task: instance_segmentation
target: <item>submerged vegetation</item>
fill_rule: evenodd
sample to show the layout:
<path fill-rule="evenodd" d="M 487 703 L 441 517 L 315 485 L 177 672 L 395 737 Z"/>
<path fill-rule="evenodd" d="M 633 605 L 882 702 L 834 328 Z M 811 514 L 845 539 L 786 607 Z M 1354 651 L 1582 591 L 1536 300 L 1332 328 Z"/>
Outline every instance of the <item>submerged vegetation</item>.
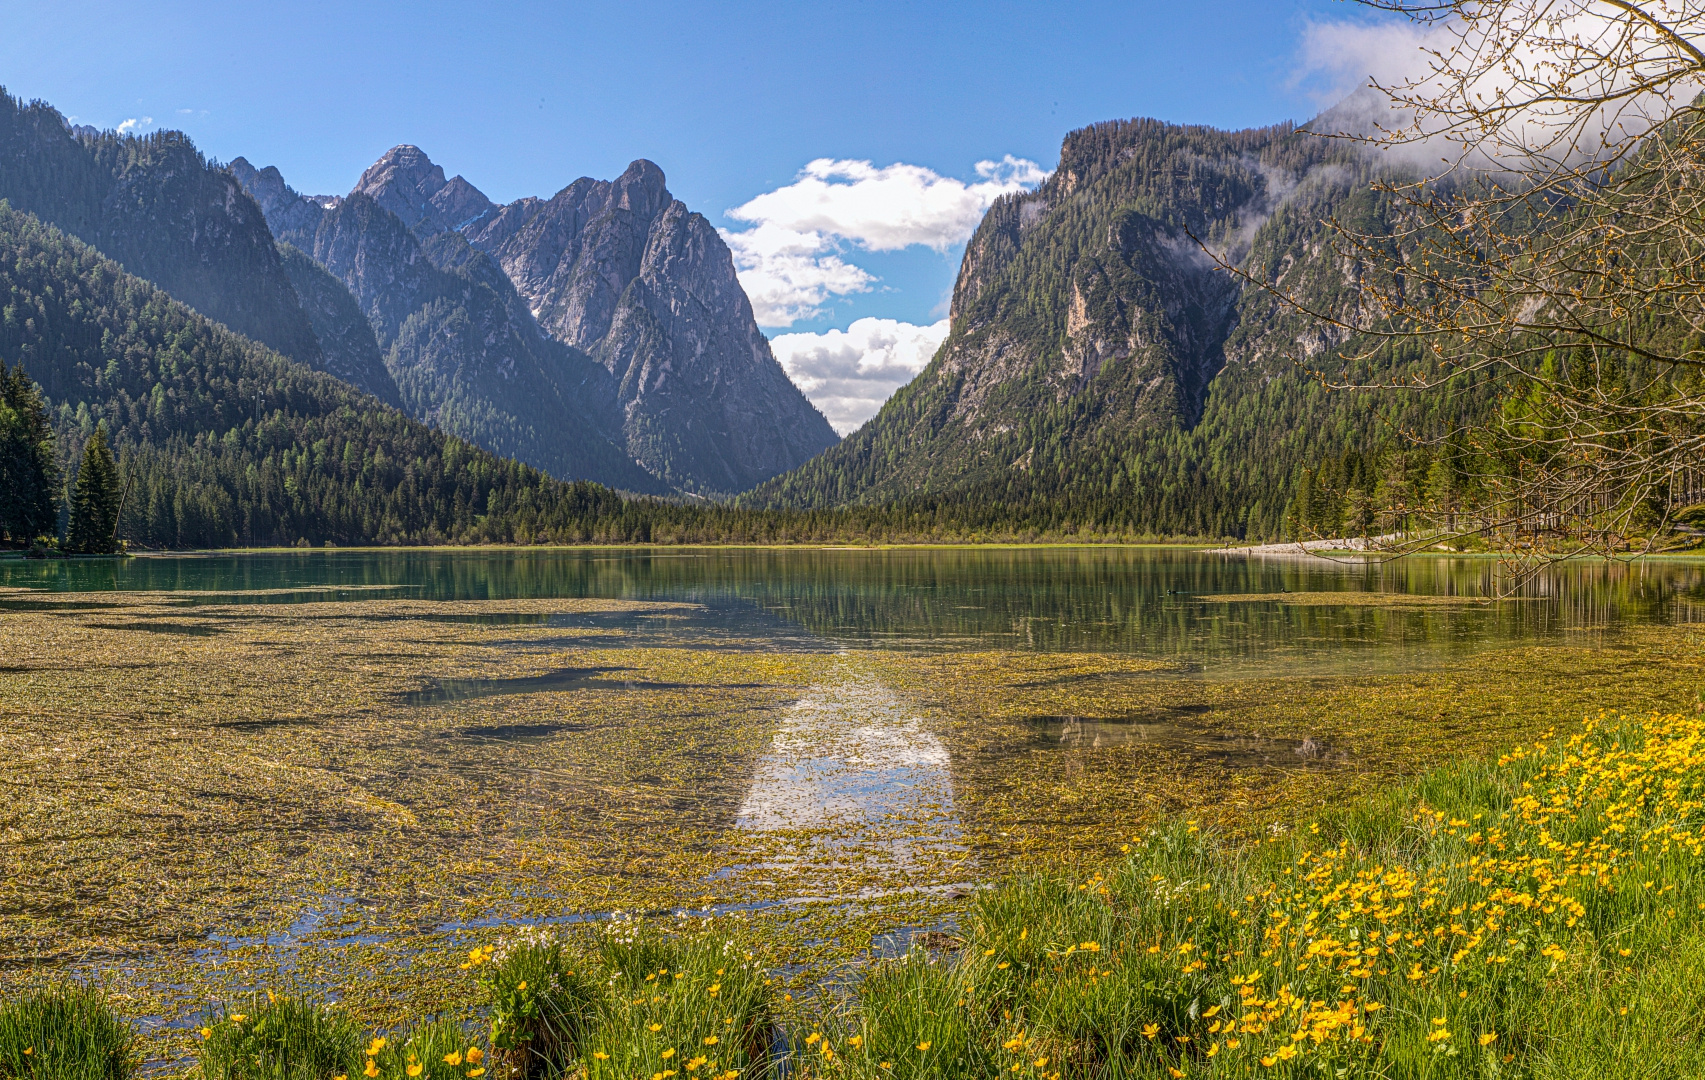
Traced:
<path fill-rule="evenodd" d="M 1540 733 L 1605 701 L 1666 716 L 1702 686 L 1697 571 L 1668 564 L 1549 580 L 1567 602 L 1358 604 L 1357 576 L 1087 549 L 1069 552 L 843 553 L 832 577 L 823 552 L 718 554 L 695 572 L 681 558 L 398 556 L 423 562 L 405 575 L 368 556 L 12 565 L 68 590 L 0 589 L 8 655 L 0 672 L 0 757 L 6 761 L 0 912 L 0 1002 L 95 974 L 150 1070 L 214 1080 L 551 1080 L 555 1077 L 759 1076 L 786 1059 L 795 1076 L 1050 1075 L 1293 1074 L 1344 1053 L 1336 1068 L 1407 1075 L 1389 1062 L 1438 1016 L 1453 1041 L 1418 1076 L 1475 1063 L 1528 1077 L 1561 1052 L 1553 997 L 1644 993 L 1672 1002 L 1664 1030 L 1686 1035 L 1692 992 L 1633 960 L 1693 934 L 1692 840 L 1690 721 L 1597 726 L 1572 745 Z M 1277 1012 L 1276 998 L 1314 1031 L 1346 1002 L 1373 1044 L 1287 1039 L 1299 1029 L 1225 1032 L 1225 1016 Z M 1634 813 L 1556 802 L 1555 765 L 1591 761 L 1594 782 L 1650 790 Z M 1379 580 L 1420 594 L 1474 590 L 1471 576 Z M 1638 850 L 1653 816 L 1672 825 L 1670 854 Z M 1634 877 L 1676 913 L 1629 908 Z M 86 591 L 105 575 L 169 592 Z M 1507 1064 L 1461 1039 L 1495 1032 Z M 1414 779 L 1449 761 L 1509 759 Z M 1621 867 L 1589 883 L 1567 866 Z M 1523 817 L 1530 793 L 1547 819 Z"/>
<path fill-rule="evenodd" d="M 799 1078 L 1252 1076 L 1519 1077 L 1697 1075 L 1705 1068 L 1705 771 L 1705 712 L 1639 718 L 1604 713 L 1571 732 L 1515 747 L 1492 762 L 1463 762 L 1428 774 L 1396 794 L 1366 798 L 1293 829 L 1276 823 L 1265 838 L 1235 843 L 1188 822 L 1149 830 L 1104 869 L 1014 876 L 980 892 L 963 918 L 963 936 L 872 963 L 846 993 L 830 988 L 796 1002 L 763 967 L 762 944 L 738 940 L 750 928 L 737 920 L 680 918 L 663 925 L 623 919 L 569 932 L 524 927 L 475 946 L 460 967 L 477 979 L 486 1009 L 375 1035 L 364 1049 L 341 1011 L 270 994 L 211 1018 L 197 1031 L 198 1057 L 207 1080 L 247 1078 L 419 1080 L 556 1077 L 760 1077 L 786 1070 Z M 116 1080 L 128 1074 L 130 1040 L 91 990 L 60 989 L 17 1000 L 0 1011 L 0 1073 Z M 56 1065 L 39 1069 L 15 1042 L 52 1048 Z"/>

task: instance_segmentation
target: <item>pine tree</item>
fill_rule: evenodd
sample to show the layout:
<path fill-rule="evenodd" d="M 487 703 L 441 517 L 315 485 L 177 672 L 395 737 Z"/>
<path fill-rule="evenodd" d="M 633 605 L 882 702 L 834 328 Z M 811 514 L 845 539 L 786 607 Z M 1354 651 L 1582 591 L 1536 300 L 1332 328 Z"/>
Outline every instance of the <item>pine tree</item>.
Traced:
<path fill-rule="evenodd" d="M 71 501 L 71 516 L 65 548 L 72 553 L 107 554 L 115 551 L 114 535 L 121 494 L 116 466 L 107 442 L 103 422 L 85 444 L 74 484 Z"/>
<path fill-rule="evenodd" d="M 0 364 L 0 541 L 22 547 L 42 536 L 55 534 L 57 523 L 56 491 L 58 480 L 52 433 L 47 407 L 36 384 L 26 375 L 20 362 L 9 374 Z"/>

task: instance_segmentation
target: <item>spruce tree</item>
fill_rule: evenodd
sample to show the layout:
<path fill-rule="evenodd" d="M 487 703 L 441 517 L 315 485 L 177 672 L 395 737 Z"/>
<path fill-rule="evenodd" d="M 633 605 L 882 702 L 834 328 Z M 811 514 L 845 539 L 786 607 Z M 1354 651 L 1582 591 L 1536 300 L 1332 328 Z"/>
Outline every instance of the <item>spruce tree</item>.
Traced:
<path fill-rule="evenodd" d="M 114 534 L 121 493 L 116 466 L 107 443 L 104 424 L 97 425 L 93 434 L 85 443 L 74 483 L 71 501 L 71 515 L 65 547 L 69 552 L 87 554 L 107 554 L 115 551 Z"/>
<path fill-rule="evenodd" d="M 56 490 L 58 481 L 51 426 L 45 401 L 35 383 L 26 375 L 20 362 L 9 374 L 0 364 L 0 541 L 15 546 L 26 546 L 42 536 L 55 534 L 57 524 Z"/>

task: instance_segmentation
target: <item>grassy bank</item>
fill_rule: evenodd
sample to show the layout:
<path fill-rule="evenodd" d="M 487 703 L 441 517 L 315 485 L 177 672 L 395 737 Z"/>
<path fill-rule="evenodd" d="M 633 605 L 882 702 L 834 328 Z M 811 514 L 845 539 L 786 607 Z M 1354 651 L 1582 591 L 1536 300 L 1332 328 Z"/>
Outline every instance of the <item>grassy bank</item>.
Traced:
<path fill-rule="evenodd" d="M 1260 844 L 1224 847 L 1189 824 L 1152 833 L 1114 868 L 1076 880 L 1040 876 L 1007 883 L 983 895 L 969 920 L 963 948 L 947 961 L 916 952 L 865 981 L 856 1006 L 822 1029 L 830 1053 L 803 1072 L 827 1076 L 929 1075 L 1132 1076 L 1632 1077 L 1705 1075 L 1701 1012 L 1705 1004 L 1705 875 L 1701 875 L 1705 787 L 1702 717 L 1673 715 L 1638 721 L 1605 715 L 1566 737 L 1514 749 L 1494 763 L 1468 763 L 1432 773 L 1401 795 L 1362 803 Z"/>
<path fill-rule="evenodd" d="M 1349 803 L 1333 813 L 1253 842 L 1227 843 L 1189 821 L 1149 832 L 1102 870 L 1011 878 L 979 894 L 953 943 L 870 965 L 853 989 L 794 1001 L 781 994 L 736 920 L 617 923 L 562 936 L 531 929 L 492 939 L 462 965 L 480 985 L 484 1014 L 439 1017 L 361 1042 L 348 1023 L 284 997 L 213 1010 L 195 1038 L 208 1080 L 247 1077 L 450 1079 L 457 1077 L 740 1077 L 766 1075 L 784 1060 L 794 1077 L 1494 1077 L 1705 1076 L 1705 710 L 1638 719 L 1608 714 L 1498 756 L 1435 770 L 1399 792 Z M 114 1075 L 95 1067 L 46 1069 L 10 1043 L 30 1039 L 17 1002 L 0 1014 L 0 1076 Z"/>

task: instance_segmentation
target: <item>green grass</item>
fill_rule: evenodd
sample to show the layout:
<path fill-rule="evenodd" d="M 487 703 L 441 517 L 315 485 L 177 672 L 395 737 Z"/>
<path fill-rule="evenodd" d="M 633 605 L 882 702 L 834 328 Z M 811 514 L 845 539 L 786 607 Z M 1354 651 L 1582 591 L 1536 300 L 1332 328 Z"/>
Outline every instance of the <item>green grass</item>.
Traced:
<path fill-rule="evenodd" d="M 80 984 L 64 984 L 43 989 L 0 1005 L 0 1076 L 12 1080 L 125 1080 L 138 1070 L 135 1030 L 116 1017 L 102 991 Z"/>
<path fill-rule="evenodd" d="M 1100 1080 L 1197 1077 L 1591 1080 L 1705 1076 L 1705 709 L 1693 716 L 1599 717 L 1571 735 L 1513 749 L 1494 762 L 1465 762 L 1254 842 L 1230 842 L 1186 822 L 1152 832 L 1099 872 L 1013 876 L 976 896 L 956 948 L 875 963 L 844 1001 L 828 993 L 808 1004 L 780 1000 L 753 953 L 713 921 L 620 922 L 563 936 L 532 927 L 475 950 L 466 963 L 483 989 L 492 1050 L 468 1034 L 474 1018 L 439 1018 L 359 1048 L 353 1028 L 335 1013 L 292 999 L 256 999 L 243 1014 L 226 1013 L 204 1033 L 205 1080 L 481 1080 L 673 1080 L 772 1076 L 772 1036 L 778 1022 L 789 1031 L 788 1074 L 797 1080 L 958 1077 Z M 130 1034 L 93 991 L 71 987 L 18 1000 L 0 1010 L 0 1076 L 122 1078 L 133 1067 Z"/>
<path fill-rule="evenodd" d="M 255 994 L 237 1008 L 223 1010 L 202 1028 L 199 1058 L 204 1080 L 327 1080 L 354 1072 L 360 1061 L 357 1052 L 361 1032 L 346 1014 L 307 999 L 269 994 Z"/>
<path fill-rule="evenodd" d="M 377 1037 L 363 1050 L 368 1062 L 360 1075 L 381 1080 L 463 1080 L 468 1077 L 478 1078 L 488 1074 L 484 1054 L 461 1022 L 451 1019 L 439 1018 L 418 1023 L 399 1039 Z"/>
<path fill-rule="evenodd" d="M 753 954 L 708 926 L 687 925 L 672 933 L 636 922 L 618 921 L 599 933 L 592 957 L 597 977 L 609 990 L 599 1005 L 596 1027 L 588 1034 L 581 1060 L 588 1080 L 647 1077 L 672 1071 L 680 1076 L 751 1077 L 767 1072 L 772 1030 L 773 989 Z"/>
<path fill-rule="evenodd" d="M 1005 882 L 979 896 L 956 954 L 933 961 L 917 953 L 878 967 L 800 1059 L 800 1077 L 1156 1077 L 1608 1078 L 1705 1077 L 1705 718 L 1601 719 L 1574 737 L 1430 774 L 1406 791 L 1346 807 L 1330 817 L 1254 845 L 1226 846 L 1186 824 L 1153 833 L 1114 868 L 1075 879 L 1035 875 Z"/>
<path fill-rule="evenodd" d="M 536 929 L 525 929 L 505 941 L 500 949 L 473 950 L 468 967 L 484 967 L 479 982 L 490 1005 L 491 1042 L 495 1057 L 493 1071 L 509 1080 L 555 1076 L 571 1065 L 593 1020 L 601 991 L 586 972 L 587 965 L 574 959 L 556 934 Z"/>

